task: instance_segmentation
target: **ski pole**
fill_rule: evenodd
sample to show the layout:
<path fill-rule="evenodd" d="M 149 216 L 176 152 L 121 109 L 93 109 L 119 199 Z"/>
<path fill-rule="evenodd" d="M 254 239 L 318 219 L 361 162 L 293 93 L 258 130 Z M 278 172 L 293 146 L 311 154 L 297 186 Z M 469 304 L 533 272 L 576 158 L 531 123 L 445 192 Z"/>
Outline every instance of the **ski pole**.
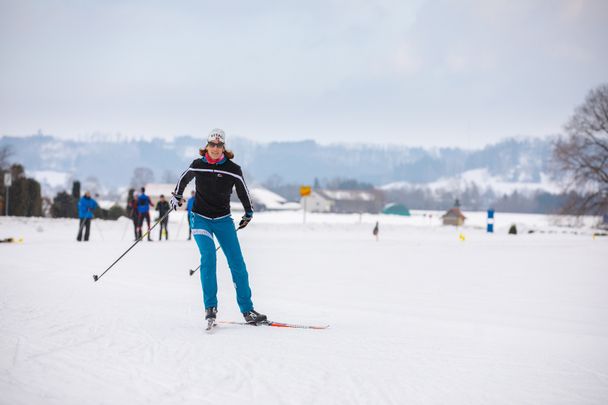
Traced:
<path fill-rule="evenodd" d="M 101 237 L 102 241 L 105 240 L 103 234 L 103 232 L 102 232 L 100 227 L 97 222 L 98 221 L 91 221 L 95 223 L 94 224 Z"/>
<path fill-rule="evenodd" d="M 190 276 L 191 276 L 197 272 L 200 268 L 200 263 L 197 268 L 193 270 L 191 268 L 189 271 Z M 219 245 L 216 249 L 216 253 L 221 247 L 221 245 Z M 243 228 L 240 228 L 240 227 L 236 229 L 236 232 Z"/>
<path fill-rule="evenodd" d="M 184 217 L 183 214 L 180 219 L 180 220 L 177 231 L 176 236 L 179 239 L 180 232 L 181 230 Z"/>
<path fill-rule="evenodd" d="M 127 223 L 126 224 L 126 225 L 124 229 L 121 237 L 121 241 L 124 240 L 124 239 L 128 226 L 131 224 Z"/>
<path fill-rule="evenodd" d="M 136 245 L 143 240 L 143 238 L 147 236 L 157 224 L 170 214 L 169 213 L 174 209 L 172 207 L 160 220 L 156 221 L 150 229 L 133 243 L 124 253 L 120 256 L 102 273 L 98 276 L 99 275 L 93 275 L 94 282 L 96 282 L 107 272 L 123 257 Z"/>

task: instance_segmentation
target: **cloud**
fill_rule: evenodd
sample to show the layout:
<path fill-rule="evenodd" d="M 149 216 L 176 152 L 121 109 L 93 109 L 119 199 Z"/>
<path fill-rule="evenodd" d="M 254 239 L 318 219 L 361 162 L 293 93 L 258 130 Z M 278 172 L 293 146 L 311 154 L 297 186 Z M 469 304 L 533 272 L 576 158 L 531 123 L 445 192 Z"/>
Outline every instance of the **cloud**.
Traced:
<path fill-rule="evenodd" d="M 126 2 L 43 2 L 25 0 L 0 3 L 0 132 L 27 133 L 41 127 L 59 133 L 118 132 L 167 136 L 196 130 L 208 122 L 266 136 L 299 138 L 319 135 L 326 139 L 366 139 L 366 131 L 381 128 L 386 139 L 444 144 L 465 135 L 480 142 L 518 133 L 539 134 L 559 129 L 566 116 L 592 85 L 607 79 L 608 61 L 605 45 L 608 2 L 601 0 L 531 0 L 527 1 L 483 0 L 352 1 L 344 0 L 272 3 L 189 1 L 173 3 L 134 0 Z"/>
<path fill-rule="evenodd" d="M 423 61 L 419 55 L 415 46 L 412 43 L 405 41 L 395 52 L 393 61 L 397 72 L 407 75 L 412 75 L 420 72 L 423 65 Z"/>
<path fill-rule="evenodd" d="M 570 20 L 575 20 L 579 18 L 583 13 L 584 9 L 590 3 L 586 0 L 570 0 L 568 1 L 563 1 L 560 8 L 561 10 L 561 15 L 563 19 Z"/>

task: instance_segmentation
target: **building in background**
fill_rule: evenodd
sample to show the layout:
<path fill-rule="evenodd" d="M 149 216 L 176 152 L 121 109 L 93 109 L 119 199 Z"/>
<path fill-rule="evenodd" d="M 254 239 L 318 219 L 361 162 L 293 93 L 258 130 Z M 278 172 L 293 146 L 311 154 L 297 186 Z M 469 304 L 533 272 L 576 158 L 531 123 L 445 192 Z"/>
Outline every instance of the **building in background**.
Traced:
<path fill-rule="evenodd" d="M 466 218 L 460 209 L 460 204 L 458 198 L 455 202 L 454 207 L 450 209 L 442 216 L 443 224 L 444 225 L 460 226 L 464 224 Z"/>
<path fill-rule="evenodd" d="M 313 190 L 309 196 L 303 197 L 301 199 L 300 205 L 309 212 L 318 212 L 323 213 L 332 211 L 333 201 L 324 195 L 318 192 Z"/>
<path fill-rule="evenodd" d="M 409 210 L 405 205 L 397 203 L 389 203 L 383 208 L 382 213 L 385 214 L 394 215 L 407 216 L 411 216 L 411 214 Z"/>
<path fill-rule="evenodd" d="M 282 196 L 274 192 L 262 187 L 251 187 L 249 190 L 253 204 L 254 211 L 279 211 L 300 210 L 300 204 L 296 202 L 289 202 Z M 234 192 L 232 196 L 233 201 L 238 202 L 238 196 Z M 242 206 L 240 208 L 242 211 Z"/>
<path fill-rule="evenodd" d="M 309 198 L 306 202 L 306 209 L 310 212 L 324 212 L 347 213 L 376 213 L 380 212 L 384 204 L 384 194 L 379 190 L 337 190 L 317 189 L 312 192 L 310 196 L 303 198 Z M 303 199 L 301 204 L 304 204 Z"/>

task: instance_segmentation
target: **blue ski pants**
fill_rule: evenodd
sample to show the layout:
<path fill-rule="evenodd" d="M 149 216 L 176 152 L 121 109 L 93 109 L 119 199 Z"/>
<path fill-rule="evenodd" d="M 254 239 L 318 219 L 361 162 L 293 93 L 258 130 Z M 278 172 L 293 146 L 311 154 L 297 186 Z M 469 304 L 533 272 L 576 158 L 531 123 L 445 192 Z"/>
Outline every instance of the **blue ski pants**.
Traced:
<path fill-rule="evenodd" d="M 206 218 L 191 212 L 190 220 L 192 229 L 192 233 L 201 254 L 200 266 L 200 274 L 205 308 L 217 307 L 216 247 L 213 238 L 216 237 L 227 259 L 236 292 L 237 302 L 242 313 L 248 312 L 253 308 L 247 270 L 236 233 L 235 225 L 231 216 L 214 219 Z"/>

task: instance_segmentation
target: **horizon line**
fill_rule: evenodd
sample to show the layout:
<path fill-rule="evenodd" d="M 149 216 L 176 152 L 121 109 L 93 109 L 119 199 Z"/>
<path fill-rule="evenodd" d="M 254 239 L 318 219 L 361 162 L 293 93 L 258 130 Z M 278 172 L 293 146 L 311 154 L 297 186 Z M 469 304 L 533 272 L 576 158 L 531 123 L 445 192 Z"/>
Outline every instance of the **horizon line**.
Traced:
<path fill-rule="evenodd" d="M 259 141 L 246 136 L 236 134 L 230 136 L 239 140 L 243 140 L 260 145 L 267 145 L 285 143 L 290 143 L 294 144 L 298 143 L 313 142 L 318 145 L 328 147 L 332 146 L 363 147 L 388 148 L 395 147 L 399 148 L 433 150 L 442 149 L 481 150 L 489 146 L 495 145 L 513 140 L 515 141 L 538 140 L 542 141 L 554 139 L 563 134 L 528 135 L 522 134 L 505 136 L 497 140 L 491 141 L 476 147 L 463 147 L 456 144 L 444 145 L 431 145 L 427 146 L 402 143 L 389 142 L 381 143 L 370 143 L 341 141 L 321 142 L 313 138 L 308 138 L 293 140 Z M 1 134 L 0 138 L 50 137 L 60 141 L 69 141 L 85 143 L 112 143 L 116 144 L 128 142 L 149 142 L 160 141 L 170 143 L 179 138 L 199 138 L 204 139 L 204 137 L 190 134 L 182 134 L 165 137 L 140 135 L 124 135 L 120 133 L 111 134 L 109 133 L 94 133 L 87 135 L 67 136 L 63 136 L 50 133 L 44 133 L 39 129 L 37 133 L 27 134 Z"/>

